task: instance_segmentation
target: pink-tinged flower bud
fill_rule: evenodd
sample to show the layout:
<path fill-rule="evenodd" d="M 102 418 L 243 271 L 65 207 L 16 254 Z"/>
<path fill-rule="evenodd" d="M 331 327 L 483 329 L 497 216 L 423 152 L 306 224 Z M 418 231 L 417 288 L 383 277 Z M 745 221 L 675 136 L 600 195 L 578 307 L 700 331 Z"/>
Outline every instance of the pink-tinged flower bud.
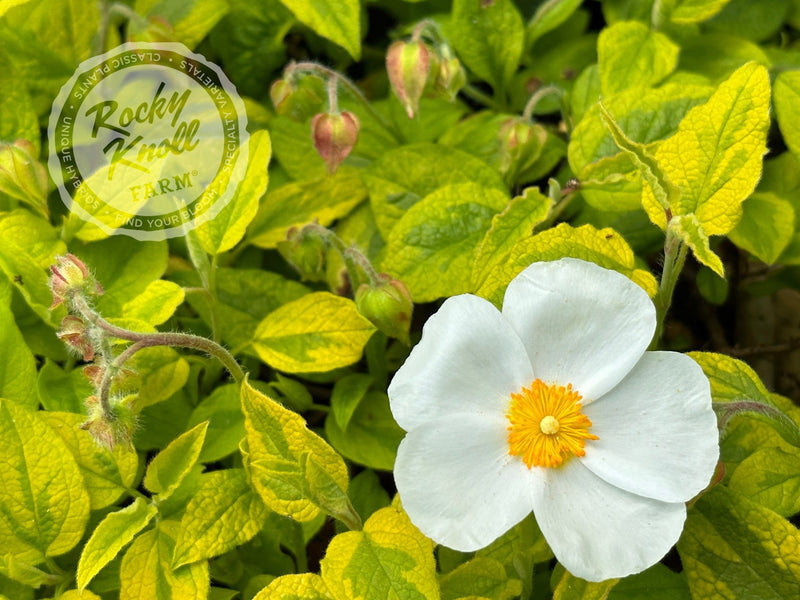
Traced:
<path fill-rule="evenodd" d="M 500 159 L 499 170 L 512 178 L 532 165 L 539 158 L 547 133 L 540 125 L 532 123 L 519 117 L 512 117 L 502 123 L 499 129 L 498 136 L 500 147 L 499 157 Z"/>
<path fill-rule="evenodd" d="M 133 437 L 137 424 L 137 417 L 132 408 L 137 395 L 130 395 L 123 398 L 112 398 L 110 402 L 110 411 L 108 415 L 104 415 L 103 410 L 98 397 L 93 395 L 86 399 L 88 418 L 80 427 L 90 433 L 96 442 L 112 451 L 116 445 L 122 443 L 131 448 Z"/>
<path fill-rule="evenodd" d="M 302 279 L 310 281 L 323 281 L 326 276 L 325 262 L 327 251 L 327 243 L 311 229 L 305 228 L 300 229 L 293 227 L 287 231 L 287 239 L 277 243 L 277 249 L 284 259 L 297 270 Z"/>
<path fill-rule="evenodd" d="M 43 216 L 47 215 L 47 201 L 48 181 L 45 168 L 36 158 L 37 153 L 32 143 L 24 139 L 20 139 L 11 144 L 0 144 L 0 191 L 13 198 L 33 206 Z"/>
<path fill-rule="evenodd" d="M 423 42 L 417 41 L 408 42 L 402 41 L 395 41 L 388 49 L 386 59 L 387 72 L 392 88 L 404 107 L 409 118 L 413 118 L 418 109 L 419 101 L 422 95 L 430 75 L 433 60 L 429 49 Z"/>
<path fill-rule="evenodd" d="M 390 337 L 398 339 L 408 345 L 410 344 L 409 333 L 413 309 L 413 303 L 409 292 L 403 283 L 382 273 L 379 285 L 362 284 L 358 289 L 355 296 L 355 302 L 360 313 L 373 323 L 378 329 Z"/>
<path fill-rule="evenodd" d="M 450 101 L 454 101 L 458 93 L 467 83 L 466 74 L 459 60 L 454 57 L 440 60 L 434 86 L 435 94 Z"/>
<path fill-rule="evenodd" d="M 270 88 L 270 96 L 277 115 L 289 117 L 298 121 L 304 121 L 321 110 L 325 95 L 322 81 L 316 77 L 305 77 L 298 82 L 288 78 L 277 79 Z"/>
<path fill-rule="evenodd" d="M 355 115 L 347 110 L 336 113 L 320 113 L 313 118 L 311 123 L 313 143 L 317 151 L 325 162 L 330 173 L 334 173 L 356 144 L 360 127 L 359 121 Z"/>
<path fill-rule="evenodd" d="M 61 326 L 56 335 L 61 340 L 70 348 L 77 351 L 82 356 L 84 361 L 90 361 L 94 358 L 95 350 L 88 333 L 87 326 L 85 322 L 79 316 L 69 315 L 62 319 Z"/>
<path fill-rule="evenodd" d="M 68 254 L 56 257 L 56 264 L 51 265 L 50 288 L 53 295 L 53 302 L 51 310 L 66 300 L 71 292 L 79 290 L 89 294 L 99 295 L 103 294 L 103 289 L 89 272 L 85 264 L 73 254 Z"/>

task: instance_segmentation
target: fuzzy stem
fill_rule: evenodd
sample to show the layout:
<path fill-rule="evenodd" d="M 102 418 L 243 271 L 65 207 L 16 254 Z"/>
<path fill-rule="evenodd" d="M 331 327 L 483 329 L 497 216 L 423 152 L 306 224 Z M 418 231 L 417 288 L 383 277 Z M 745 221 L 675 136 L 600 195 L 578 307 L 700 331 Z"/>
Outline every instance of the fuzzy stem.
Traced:
<path fill-rule="evenodd" d="M 338 100 L 337 87 L 337 77 L 329 77 L 328 82 L 327 88 L 328 96 L 329 112 L 335 115 L 339 114 Z"/>
<path fill-rule="evenodd" d="M 656 295 L 653 300 L 656 308 L 656 329 L 650 345 L 651 350 L 656 348 L 663 332 L 665 317 L 671 305 L 674 290 L 686 259 L 688 249 L 686 245 L 670 231 L 668 226 L 665 242 L 665 253 L 664 266 Z"/>
<path fill-rule="evenodd" d="M 346 266 L 351 282 L 355 285 L 359 278 L 359 269 L 365 273 L 371 285 L 377 285 L 381 283 L 381 279 L 371 263 L 361 252 L 354 248 L 346 246 L 344 242 L 332 231 L 316 223 L 311 223 L 304 226 L 303 230 L 312 232 L 320 238 L 327 244 L 335 249 L 340 255 Z"/>

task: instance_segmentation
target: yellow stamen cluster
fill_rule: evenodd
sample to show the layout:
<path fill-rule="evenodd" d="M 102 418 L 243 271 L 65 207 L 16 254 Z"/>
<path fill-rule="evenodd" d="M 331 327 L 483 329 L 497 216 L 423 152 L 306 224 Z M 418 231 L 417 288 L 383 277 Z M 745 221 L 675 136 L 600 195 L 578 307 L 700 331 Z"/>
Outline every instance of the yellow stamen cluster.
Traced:
<path fill-rule="evenodd" d="M 593 423 L 581 412 L 581 395 L 573 390 L 571 384 L 565 386 L 549 385 L 536 378 L 529 387 L 523 387 L 520 393 L 511 393 L 511 403 L 506 416 L 510 422 L 508 438 L 509 454 L 513 456 L 519 456 L 527 466 L 558 467 L 571 456 L 585 456 L 585 440 L 599 438 L 588 432 Z"/>

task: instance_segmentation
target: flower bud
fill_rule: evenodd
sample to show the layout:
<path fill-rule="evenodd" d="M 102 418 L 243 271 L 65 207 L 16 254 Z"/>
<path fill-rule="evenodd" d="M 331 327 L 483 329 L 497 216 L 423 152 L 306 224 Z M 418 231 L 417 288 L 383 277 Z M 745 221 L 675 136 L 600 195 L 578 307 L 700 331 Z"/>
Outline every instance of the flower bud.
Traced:
<path fill-rule="evenodd" d="M 329 173 L 334 173 L 355 146 L 358 136 L 360 124 L 356 116 L 348 111 L 316 114 L 311 123 L 313 143 L 318 153 L 326 163 Z"/>
<path fill-rule="evenodd" d="M 91 361 L 94 357 L 95 352 L 94 347 L 88 334 L 87 325 L 79 316 L 69 315 L 62 320 L 60 329 L 56 334 L 59 339 L 82 355 L 84 361 Z"/>
<path fill-rule="evenodd" d="M 105 415 L 98 397 L 93 395 L 86 399 L 88 418 L 80 427 L 90 433 L 96 442 L 112 451 L 116 445 L 122 443 L 131 448 L 133 437 L 137 423 L 137 418 L 132 408 L 136 395 L 130 395 L 123 398 L 114 398 L 110 400 L 109 414 Z"/>
<path fill-rule="evenodd" d="M 398 339 L 408 345 L 410 344 L 409 333 L 413 309 L 413 303 L 409 292 L 403 283 L 382 273 L 380 283 L 376 285 L 362 284 L 358 289 L 355 296 L 355 301 L 359 312 L 374 324 L 381 331 L 391 337 Z"/>
<path fill-rule="evenodd" d="M 459 60 L 453 56 L 449 58 L 443 58 L 440 62 L 434 85 L 435 94 L 440 97 L 444 98 L 451 102 L 454 101 L 458 93 L 467 83 L 466 74 Z"/>
<path fill-rule="evenodd" d="M 32 205 L 43 215 L 47 215 L 47 197 L 48 181 L 45 168 L 36 158 L 36 151 L 32 143 L 24 139 L 20 139 L 11 144 L 0 144 L 0 191 L 15 199 Z"/>
<path fill-rule="evenodd" d="M 500 147 L 500 161 L 499 168 L 502 173 L 513 176 L 531 166 L 541 154 L 542 146 L 546 137 L 546 131 L 540 126 L 518 117 L 512 117 L 502 123 L 499 129 L 498 136 Z"/>
<path fill-rule="evenodd" d="M 310 281 L 323 281 L 326 276 L 325 261 L 327 250 L 327 242 L 307 227 L 300 229 L 293 227 L 287 231 L 287 239 L 277 243 L 277 249 L 284 259 L 298 271 L 302 279 Z"/>
<path fill-rule="evenodd" d="M 50 266 L 51 274 L 49 283 L 53 298 L 51 310 L 59 305 L 68 298 L 69 294 L 74 291 L 81 291 L 85 293 L 99 295 L 103 294 L 103 289 L 89 272 L 85 264 L 75 256 L 71 254 L 56 257 L 56 264 Z"/>
<path fill-rule="evenodd" d="M 388 49 L 386 59 L 387 72 L 392 88 L 404 107 L 409 118 L 413 118 L 418 109 L 419 102 L 431 72 L 431 53 L 426 45 L 419 41 L 406 42 L 402 41 L 395 41 Z"/>

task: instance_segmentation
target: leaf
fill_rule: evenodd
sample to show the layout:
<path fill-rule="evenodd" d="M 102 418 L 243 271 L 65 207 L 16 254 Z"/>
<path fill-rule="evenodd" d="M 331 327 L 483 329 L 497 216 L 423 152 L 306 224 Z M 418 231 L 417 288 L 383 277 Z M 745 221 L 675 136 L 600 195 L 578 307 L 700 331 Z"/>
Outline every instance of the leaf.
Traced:
<path fill-rule="evenodd" d="M 433 600 L 439 598 L 433 551 L 433 543 L 419 532 L 399 506 L 395 504 L 374 513 L 366 522 L 362 531 L 351 531 L 340 534 L 333 538 L 321 563 L 321 574 L 334 600 L 350 600 L 354 598 L 377 600 L 396 598 L 404 600 Z"/>
<path fill-rule="evenodd" d="M 270 137 L 266 130 L 260 130 L 250 135 L 247 167 L 243 177 L 230 200 L 214 218 L 199 225 L 195 230 L 202 247 L 208 254 L 217 255 L 230 250 L 243 238 L 246 229 L 255 216 L 259 205 L 259 201 L 266 191 L 269 179 L 267 170 L 271 155 Z"/>
<path fill-rule="evenodd" d="M 671 0 L 664 3 L 669 14 L 669 18 L 673 23 L 682 24 L 689 24 L 702 22 L 716 15 L 731 0 Z"/>
<path fill-rule="evenodd" d="M 390 232 L 406 211 L 426 196 L 446 185 L 470 182 L 505 192 L 506 188 L 499 173 L 484 162 L 465 152 L 438 144 L 413 144 L 385 152 L 365 171 L 364 181 L 369 191 L 370 201 L 378 227 L 384 239 L 388 239 Z"/>
<path fill-rule="evenodd" d="M 779 258 L 788 245 L 795 233 L 795 211 L 791 201 L 775 194 L 764 192 L 755 192 L 742 204 L 743 214 L 739 223 L 728 235 L 729 239 L 739 247 L 746 250 L 766 264 L 773 264 L 778 262 Z"/>
<path fill-rule="evenodd" d="M 706 104 L 694 108 L 683 118 L 676 134 L 661 143 L 656 151 L 655 156 L 665 175 L 681 192 L 679 200 L 670 207 L 673 215 L 695 214 L 707 235 L 725 234 L 732 230 L 741 218 L 743 202 L 752 192 L 761 175 L 762 158 L 766 150 L 766 136 L 770 121 L 769 116 L 770 92 L 768 73 L 765 68 L 754 63 L 747 63 L 722 83 Z M 654 197 L 652 189 L 645 181 L 643 188 L 643 203 L 652 221 L 663 228 L 666 224 L 664 212 Z"/>
<path fill-rule="evenodd" d="M 175 439 L 154 458 L 147 468 L 144 480 L 145 487 L 150 491 L 158 495 L 160 500 L 164 500 L 171 495 L 198 460 L 208 428 L 208 422 L 203 422 Z"/>
<path fill-rule="evenodd" d="M 492 218 L 507 206 L 507 194 L 472 183 L 462 183 L 442 187 L 411 207 L 395 226 L 388 238 L 386 256 L 381 268 L 406 284 L 416 304 L 469 291 L 473 254 L 490 227 Z"/>
<path fill-rule="evenodd" d="M 565 571 L 554 591 L 553 600 L 604 600 L 608 597 L 611 590 L 617 583 L 620 579 L 610 579 L 596 583 L 586 581 L 571 574 Z"/>
<path fill-rule="evenodd" d="M 658 563 L 644 571 L 621 579 L 613 588 L 608 595 L 609 600 L 691 600 L 691 596 L 687 582 L 683 574 L 673 572 L 662 564 Z"/>
<path fill-rule="evenodd" d="M 537 7 L 536 11 L 526 26 L 526 43 L 528 47 L 532 46 L 538 38 L 553 30 L 568 20 L 581 4 L 581 0 L 546 0 Z"/>
<path fill-rule="evenodd" d="M 364 347 L 375 330 L 374 326 L 359 313 L 353 301 L 327 292 L 315 292 L 283 305 L 263 319 L 256 329 L 252 344 L 259 357 L 274 368 L 290 373 L 323 372 L 352 364 L 361 358 Z"/>
<path fill-rule="evenodd" d="M 178 567 L 220 555 L 253 538 L 263 526 L 268 511 L 259 497 L 248 483 L 244 469 L 226 469 L 202 475 L 200 487 L 192 497 L 183 515 L 173 557 L 173 566 Z"/>
<path fill-rule="evenodd" d="M 123 305 L 122 314 L 127 318 L 143 321 L 152 326 L 160 325 L 172 316 L 176 309 L 184 301 L 184 290 L 178 285 L 169 281 L 158 279 L 149 283 L 143 292 Z"/>
<path fill-rule="evenodd" d="M 119 386 L 123 389 L 130 389 L 138 392 L 137 407 L 141 408 L 164 401 L 183 387 L 189 377 L 189 366 L 187 361 L 173 349 L 168 347 L 152 347 L 139 350 L 126 364 L 126 368 L 130 369 L 134 374 L 125 379 Z"/>
<path fill-rule="evenodd" d="M 495 91 L 504 90 L 518 66 L 522 55 L 524 40 L 524 28 L 521 15 L 511 0 L 496 0 L 490 3 L 481 3 L 468 0 L 454 0 L 451 14 L 452 22 L 447 30 L 448 36 L 462 62 L 480 78 L 488 82 Z"/>
<path fill-rule="evenodd" d="M 186 46 L 190 49 L 194 49 L 228 11 L 228 5 L 226 0 L 181 0 L 172 2 L 160 0 L 137 0 L 133 9 L 140 15 L 146 18 L 158 17 L 167 21 L 172 27 L 172 37 Z"/>
<path fill-rule="evenodd" d="M 721 486 L 717 486 L 698 500 L 689 512 L 683 535 L 678 543 L 678 548 L 693 597 L 711 600 L 740 598 L 745 590 L 747 596 L 764 600 L 782 600 L 793 597 L 800 586 L 800 556 L 797 552 L 800 542 L 800 534 L 793 525 L 773 512 L 752 502 Z"/>
<path fill-rule="evenodd" d="M 188 426 L 192 427 L 203 422 L 208 422 L 208 429 L 204 444 L 198 461 L 203 463 L 214 462 L 236 451 L 245 434 L 244 417 L 241 408 L 238 388 L 234 383 L 218 387 L 198 404 L 189 418 Z"/>
<path fill-rule="evenodd" d="M 18 560 L 11 553 L 4 556 L 0 556 L 0 574 L 26 586 L 37 589 L 43 585 L 54 586 L 59 583 L 59 576 L 48 573 L 34 566 Z M 1 593 L 0 598 L 4 598 Z"/>
<path fill-rule="evenodd" d="M 125 444 L 118 444 L 110 451 L 96 442 L 90 433 L 79 427 L 85 420 L 84 415 L 61 412 L 41 412 L 40 415 L 60 437 L 73 456 L 82 474 L 89 497 L 91 510 L 97 510 L 112 505 L 125 493 L 132 489 L 138 473 L 139 456 Z"/>
<path fill-rule="evenodd" d="M 323 511 L 350 525 L 359 520 L 347 497 L 348 475 L 344 461 L 324 440 L 308 429 L 304 420 L 300 415 L 284 408 L 246 382 L 242 383 L 241 396 L 247 434 L 247 453 L 245 461 L 252 485 L 269 509 L 302 522 L 310 521 Z"/>
<path fill-rule="evenodd" d="M 39 400 L 44 408 L 48 411 L 62 411 L 81 414 L 85 411 L 84 402 L 94 391 L 93 387 L 85 376 L 80 368 L 66 372 L 48 358 L 39 370 L 37 384 Z"/>
<path fill-rule="evenodd" d="M 338 0 L 334 2 L 329 2 L 325 0 L 280 0 L 283 4 L 289 8 L 301 22 L 310 27 L 316 33 L 332 41 L 345 49 L 355 61 L 359 61 L 361 57 L 360 4 L 359 0 Z"/>
<path fill-rule="evenodd" d="M 602 96 L 607 97 L 631 88 L 646 88 L 656 85 L 672 72 L 677 64 L 679 47 L 666 36 L 637 21 L 617 22 L 602 30 L 598 39 L 598 65 Z"/>
<path fill-rule="evenodd" d="M 790 453 L 776 447 L 765 447 L 755 452 L 743 460 L 736 468 L 728 484 L 731 489 L 739 494 L 788 518 L 800 512 L 800 457 L 797 452 Z"/>
<path fill-rule="evenodd" d="M 285 238 L 288 228 L 305 225 L 315 219 L 323 226 L 327 226 L 336 219 L 346 215 L 356 206 L 366 198 L 366 189 L 362 184 L 359 172 L 353 168 L 342 167 L 333 175 L 318 180 L 289 183 L 267 193 L 256 216 L 251 224 L 247 238 L 248 242 L 262 248 L 275 248 L 277 243 Z"/>
<path fill-rule="evenodd" d="M 252 600 L 333 600 L 322 578 L 314 573 L 284 575 L 273 580 L 269 585 L 254 596 Z"/>
<path fill-rule="evenodd" d="M 77 568 L 77 585 L 82 591 L 101 569 L 114 559 L 117 555 L 158 513 L 156 506 L 141 498 L 136 498 L 132 504 L 118 511 L 108 514 L 96 527 L 83 548 Z"/>
<path fill-rule="evenodd" d="M 207 598 L 209 586 L 209 571 L 207 562 L 203 561 L 184 566 L 177 569 L 172 569 L 171 560 L 175 543 L 173 537 L 160 528 L 155 528 L 144 533 L 136 538 L 123 557 L 120 569 L 120 600 L 182 600 L 192 598 Z"/>
<path fill-rule="evenodd" d="M 0 487 L 4 492 L 0 497 L 0 547 L 23 562 L 40 561 L 46 557 L 57 556 L 70 550 L 80 541 L 89 516 L 90 501 L 80 472 L 71 454 L 61 439 L 40 417 L 37 412 L 30 411 L 9 400 L 0 399 L 0 465 Z"/>
<path fill-rule="evenodd" d="M 331 395 L 330 403 L 332 413 L 338 427 L 342 430 L 346 430 L 354 412 L 372 384 L 374 379 L 370 374 L 354 373 L 345 376 L 338 380 L 334 385 Z"/>
<path fill-rule="evenodd" d="M 30 409 L 35 410 L 39 403 L 36 387 L 37 376 L 35 359 L 16 323 L 12 312 L 2 299 L 0 299 L 0 397 L 9 398 Z"/>
<path fill-rule="evenodd" d="M 550 261 L 565 257 L 579 258 L 619 272 L 629 277 L 652 296 L 656 293 L 657 283 L 652 274 L 645 270 L 636 268 L 634 254 L 626 242 L 613 229 L 607 228 L 599 230 L 590 225 L 574 228 L 565 223 L 559 225 L 520 242 L 514 246 L 506 261 L 494 268 L 480 287 L 475 293 L 500 306 L 507 284 L 526 267 L 535 261 Z"/>
<path fill-rule="evenodd" d="M 442 577 L 440 581 L 442 600 L 456 600 L 463 597 L 472 596 L 478 596 L 492 600 L 507 600 L 518 597 L 522 591 L 520 579 L 510 579 L 502 563 L 494 559 L 486 557 L 476 557 L 462 564 Z"/>
<path fill-rule="evenodd" d="M 490 271 L 506 257 L 516 243 L 533 235 L 533 228 L 547 218 L 553 202 L 534 187 L 529 187 L 524 190 L 523 194 L 512 199 L 503 212 L 495 215 L 492 219 L 490 227 L 476 250 L 472 270 L 470 285 L 472 289 L 478 288 Z"/>
<path fill-rule="evenodd" d="M 800 71 L 785 71 L 778 74 L 774 83 L 773 93 L 777 122 L 785 143 L 794 155 L 800 156 L 800 109 L 797 105 L 800 101 Z"/>
<path fill-rule="evenodd" d="M 668 225 L 669 229 L 688 245 L 696 259 L 704 265 L 709 267 L 718 275 L 724 278 L 724 267 L 721 260 L 710 248 L 710 241 L 704 230 L 702 225 L 694 214 L 687 215 L 678 215 L 673 217 Z"/>
<path fill-rule="evenodd" d="M 0 74 L 0 86 L 4 88 L 3 106 L 4 110 L 0 115 L 0 140 L 13 141 L 20 139 L 26 139 L 34 145 L 36 155 L 40 154 L 40 134 L 37 114 L 33 107 L 30 96 L 25 86 L 15 82 L 9 74 Z M 46 210 L 46 205 L 36 207 L 37 210 Z"/>

